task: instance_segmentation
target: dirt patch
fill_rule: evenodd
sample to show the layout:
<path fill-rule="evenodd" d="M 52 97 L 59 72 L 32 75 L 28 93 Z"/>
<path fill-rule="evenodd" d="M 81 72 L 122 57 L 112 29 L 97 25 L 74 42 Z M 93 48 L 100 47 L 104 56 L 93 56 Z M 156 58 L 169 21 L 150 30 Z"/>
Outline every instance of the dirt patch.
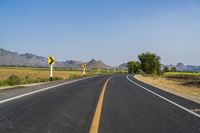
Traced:
<path fill-rule="evenodd" d="M 136 78 L 142 81 L 155 86 L 161 89 L 169 92 L 180 96 L 196 102 L 200 103 L 200 82 L 198 81 L 186 80 L 176 79 L 166 78 L 159 76 L 136 75 Z"/>

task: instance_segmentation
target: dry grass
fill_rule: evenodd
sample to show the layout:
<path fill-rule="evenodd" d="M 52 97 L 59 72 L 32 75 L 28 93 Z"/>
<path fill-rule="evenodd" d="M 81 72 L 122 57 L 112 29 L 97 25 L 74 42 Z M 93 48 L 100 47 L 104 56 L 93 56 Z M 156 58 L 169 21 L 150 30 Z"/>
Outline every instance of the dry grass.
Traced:
<path fill-rule="evenodd" d="M 44 82 L 48 82 L 49 80 L 50 71 L 49 68 L 40 68 L 22 67 L 0 67 L 0 89 L 11 86 L 16 85 L 21 85 L 37 83 Z M 73 79 L 77 79 L 82 77 L 82 71 L 80 70 L 68 70 L 64 68 L 59 68 L 53 70 L 53 80 L 60 80 Z M 96 72 L 94 71 L 87 71 L 86 74 L 86 76 L 92 76 L 96 75 Z"/>
<path fill-rule="evenodd" d="M 200 90 L 199 83 L 191 85 L 188 85 L 188 81 L 184 80 L 172 79 L 156 76 L 151 76 L 137 75 L 136 78 L 140 80 L 155 86 L 172 93 L 186 98 L 200 103 Z M 192 83 L 191 80 L 190 83 Z"/>
<path fill-rule="evenodd" d="M 32 79 L 42 78 L 44 79 L 49 78 L 49 76 L 50 72 L 48 70 L 38 71 L 36 68 L 35 70 L 30 68 L 21 68 L 17 67 L 11 68 L 7 67 L 5 67 L 0 68 L 0 80 L 6 80 L 9 76 L 14 75 L 16 75 L 21 78 L 25 78 L 27 76 L 31 78 Z M 77 76 L 81 76 L 81 71 L 54 71 L 53 74 L 54 77 L 59 77 L 63 79 L 67 79 L 71 76 L 73 75 Z"/>

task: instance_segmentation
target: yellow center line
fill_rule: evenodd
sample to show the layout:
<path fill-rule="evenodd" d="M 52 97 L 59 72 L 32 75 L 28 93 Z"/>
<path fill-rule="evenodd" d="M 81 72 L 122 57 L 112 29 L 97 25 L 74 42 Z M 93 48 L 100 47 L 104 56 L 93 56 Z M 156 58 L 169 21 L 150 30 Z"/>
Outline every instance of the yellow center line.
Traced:
<path fill-rule="evenodd" d="M 108 78 L 104 84 L 103 88 L 102 89 L 98 103 L 96 109 L 92 123 L 91 127 L 90 128 L 90 132 L 88 133 L 98 133 L 99 125 L 101 114 L 103 102 L 105 90 L 106 90 L 106 87 L 109 81 L 112 77 L 111 77 L 109 78 Z"/>

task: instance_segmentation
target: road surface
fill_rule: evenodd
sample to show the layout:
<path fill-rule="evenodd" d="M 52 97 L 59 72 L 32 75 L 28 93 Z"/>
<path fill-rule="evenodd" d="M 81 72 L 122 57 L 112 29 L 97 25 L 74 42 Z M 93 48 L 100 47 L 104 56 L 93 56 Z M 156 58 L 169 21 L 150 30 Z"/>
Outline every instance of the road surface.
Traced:
<path fill-rule="evenodd" d="M 17 93 L 17 95 L 7 92 L 6 93 L 14 95 L 8 98 L 4 97 L 2 99 L 0 91 L 0 133 L 89 133 L 93 133 L 97 132 L 102 133 L 200 133 L 200 116 L 199 112 L 194 112 L 191 110 L 200 109 L 200 104 L 196 103 L 163 91 L 134 79 L 131 75 L 108 75 L 104 76 L 100 76 L 65 84 L 55 86 L 48 88 L 41 88 L 36 91 Z M 42 89 L 42 91 L 37 91 Z"/>

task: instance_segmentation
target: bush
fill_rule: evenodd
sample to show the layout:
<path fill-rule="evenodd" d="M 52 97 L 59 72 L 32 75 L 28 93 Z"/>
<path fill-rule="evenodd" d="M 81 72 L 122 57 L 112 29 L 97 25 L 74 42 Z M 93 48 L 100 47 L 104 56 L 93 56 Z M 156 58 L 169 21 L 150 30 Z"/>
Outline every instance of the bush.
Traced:
<path fill-rule="evenodd" d="M 53 80 L 62 80 L 64 78 L 60 77 L 53 77 Z"/>
<path fill-rule="evenodd" d="M 21 83 L 21 79 L 16 75 L 11 75 L 6 81 L 8 85 L 19 85 Z"/>
<path fill-rule="evenodd" d="M 163 70 L 163 74 L 165 72 L 169 72 L 169 69 L 166 65 Z"/>

